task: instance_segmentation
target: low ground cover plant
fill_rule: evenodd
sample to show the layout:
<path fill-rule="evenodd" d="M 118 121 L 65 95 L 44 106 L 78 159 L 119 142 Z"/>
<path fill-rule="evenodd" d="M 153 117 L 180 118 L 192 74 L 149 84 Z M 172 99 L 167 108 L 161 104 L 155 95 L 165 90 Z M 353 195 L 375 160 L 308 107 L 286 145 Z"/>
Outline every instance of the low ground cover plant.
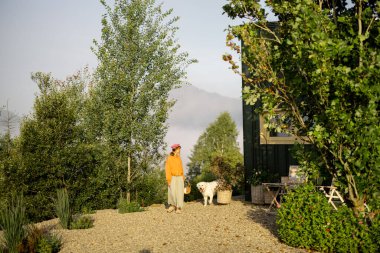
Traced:
<path fill-rule="evenodd" d="M 85 229 L 92 228 L 93 226 L 94 220 L 91 216 L 79 214 L 75 214 L 77 215 L 73 215 L 72 218 L 70 225 L 70 229 Z"/>
<path fill-rule="evenodd" d="M 129 202 L 129 204 L 126 198 L 121 197 L 118 202 L 118 212 L 122 214 L 127 213 L 135 212 L 139 212 L 144 211 L 144 208 L 141 207 L 139 203 L 135 202 Z"/>

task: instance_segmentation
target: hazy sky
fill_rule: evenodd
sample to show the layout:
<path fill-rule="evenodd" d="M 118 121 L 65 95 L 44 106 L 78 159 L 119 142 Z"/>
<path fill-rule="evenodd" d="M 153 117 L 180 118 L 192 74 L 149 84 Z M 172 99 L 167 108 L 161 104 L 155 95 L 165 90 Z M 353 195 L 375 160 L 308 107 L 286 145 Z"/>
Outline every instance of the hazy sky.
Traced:
<path fill-rule="evenodd" d="M 93 39 L 99 39 L 101 32 L 101 16 L 105 12 L 103 6 L 96 0 L 0 0 L 0 106 L 5 105 L 9 99 L 9 109 L 20 115 L 24 115 L 31 111 L 35 95 L 38 90 L 37 86 L 30 78 L 31 73 L 39 71 L 52 73 L 55 78 L 62 79 L 87 65 L 92 69 L 96 67 L 98 61 L 90 48 L 93 44 Z M 228 2 L 224 0 L 164 0 L 164 9 L 173 8 L 175 16 L 180 16 L 180 20 L 177 24 L 181 30 L 176 33 L 183 50 L 189 52 L 191 58 L 197 58 L 199 63 L 192 65 L 188 70 L 188 81 L 199 88 L 226 96 L 240 98 L 241 79 L 229 69 L 229 65 L 222 60 L 222 55 L 230 50 L 225 46 L 225 29 L 230 25 L 235 24 L 226 15 L 222 15 L 222 6 Z M 113 0 L 107 1 L 112 4 Z"/>

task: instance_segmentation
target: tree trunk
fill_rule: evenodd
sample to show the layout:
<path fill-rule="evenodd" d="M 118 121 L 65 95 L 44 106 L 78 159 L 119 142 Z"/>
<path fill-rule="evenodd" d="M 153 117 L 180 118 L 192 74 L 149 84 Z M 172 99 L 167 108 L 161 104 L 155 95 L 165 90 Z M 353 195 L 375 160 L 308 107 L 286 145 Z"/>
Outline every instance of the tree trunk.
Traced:
<path fill-rule="evenodd" d="M 356 198 L 351 200 L 353 204 L 353 210 L 355 214 L 357 217 L 361 214 L 364 214 L 365 212 L 365 199 L 363 198 Z"/>
<path fill-rule="evenodd" d="M 129 154 L 128 159 L 128 172 L 127 181 L 128 185 L 127 196 L 127 203 L 130 203 L 130 190 L 131 174 L 131 158 Z"/>

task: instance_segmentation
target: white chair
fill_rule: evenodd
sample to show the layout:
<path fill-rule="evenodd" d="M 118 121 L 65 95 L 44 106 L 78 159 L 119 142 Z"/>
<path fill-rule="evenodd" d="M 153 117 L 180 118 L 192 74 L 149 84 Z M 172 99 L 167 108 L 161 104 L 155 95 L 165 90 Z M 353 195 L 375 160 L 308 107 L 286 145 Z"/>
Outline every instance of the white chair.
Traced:
<path fill-rule="evenodd" d="M 342 203 L 344 203 L 344 200 L 339 192 L 335 186 L 319 186 L 319 190 L 321 190 L 325 195 L 328 199 L 328 203 L 329 203 L 333 206 L 336 211 L 337 209 L 337 208 L 334 202 L 335 201 L 339 201 Z"/>

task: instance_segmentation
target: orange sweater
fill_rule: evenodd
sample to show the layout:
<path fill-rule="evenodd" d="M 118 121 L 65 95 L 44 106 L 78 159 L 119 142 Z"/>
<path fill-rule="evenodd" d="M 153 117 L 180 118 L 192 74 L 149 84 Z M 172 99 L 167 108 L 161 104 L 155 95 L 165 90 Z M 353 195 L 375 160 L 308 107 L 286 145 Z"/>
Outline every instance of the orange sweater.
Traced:
<path fill-rule="evenodd" d="M 182 162 L 181 158 L 179 156 L 175 156 L 169 155 L 166 161 L 165 169 L 166 171 L 166 179 L 168 183 L 168 185 L 170 185 L 172 176 L 182 176 L 184 179 L 184 176 Z"/>

